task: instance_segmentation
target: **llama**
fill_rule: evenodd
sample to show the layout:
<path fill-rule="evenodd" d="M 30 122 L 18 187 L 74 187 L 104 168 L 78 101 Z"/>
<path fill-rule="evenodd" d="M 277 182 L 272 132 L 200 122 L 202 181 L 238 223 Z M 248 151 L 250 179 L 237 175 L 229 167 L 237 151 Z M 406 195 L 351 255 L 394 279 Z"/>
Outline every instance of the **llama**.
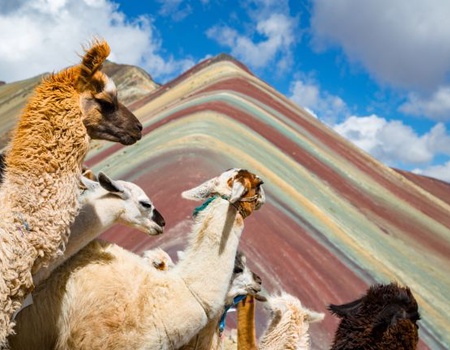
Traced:
<path fill-rule="evenodd" d="M 189 342 L 189 343 L 178 348 L 180 350 L 193 350 L 197 349 L 212 350 L 219 350 L 222 346 L 222 339 L 221 339 L 225 325 L 226 314 L 231 307 L 236 305 L 238 301 L 248 295 L 255 295 L 261 291 L 261 278 L 256 274 L 250 270 L 245 256 L 242 252 L 238 251 L 235 258 L 235 263 L 231 280 L 227 295 L 225 301 L 225 308 L 222 315 L 219 314 L 212 320 L 194 337 Z"/>
<path fill-rule="evenodd" d="M 409 287 L 402 287 L 395 283 L 388 284 L 376 284 L 370 287 L 364 296 L 354 301 L 341 305 L 329 305 L 329 310 L 341 320 L 335 333 L 332 350 L 348 349 L 385 350 L 415 350 L 419 339 L 417 322 L 420 318 L 417 303 Z"/>
<path fill-rule="evenodd" d="M 90 139 L 103 139 L 128 145 L 134 143 L 141 138 L 142 125 L 132 113 L 117 101 L 117 94 L 113 82 L 99 70 L 111 50 L 106 42 L 96 41 L 85 53 L 81 63 L 49 76 L 41 82 L 28 102 L 13 132 L 5 159 L 6 166 L 0 191 L 0 206 L 1 210 L 0 233 L 0 345 L 4 344 L 7 336 L 13 332 L 11 317 L 20 307 L 25 296 L 33 290 L 32 274 L 62 253 L 69 234 L 69 227 L 78 212 L 78 184 L 81 172 L 81 164 L 88 150 Z"/>
<path fill-rule="evenodd" d="M 36 288 L 34 295 L 35 303 L 21 312 L 17 319 L 17 336 L 10 341 L 12 349 L 29 349 L 42 348 L 65 349 L 177 349 L 185 344 L 223 311 L 224 303 L 233 271 L 234 261 L 245 218 L 263 205 L 265 198 L 260 178 L 246 170 L 231 169 L 191 190 L 183 193 L 183 197 L 198 200 L 209 198 L 207 202 L 197 209 L 184 258 L 172 269 L 161 273 L 139 256 L 116 245 L 98 241 L 92 242 L 58 269 L 43 283 Z M 44 323 L 49 327 L 46 331 L 36 326 Z M 25 327 L 27 318 L 36 320 Z"/>
<path fill-rule="evenodd" d="M 285 292 L 278 295 L 267 297 L 267 304 L 271 314 L 270 322 L 266 330 L 259 339 L 259 350 L 277 350 L 281 349 L 288 350 L 310 350 L 309 324 L 323 320 L 325 314 L 316 312 L 303 307 L 299 299 Z"/>
<path fill-rule="evenodd" d="M 165 223 L 164 219 L 155 207 L 142 188 L 131 182 L 111 179 L 101 171 L 97 177 L 86 170 L 81 178 L 85 188 L 80 197 L 81 209 L 70 228 L 71 233 L 64 254 L 52 262 L 48 267 L 40 269 L 33 277 L 35 286 L 44 280 L 59 266 L 89 243 L 116 223 L 120 223 L 137 229 L 149 235 L 157 235 L 162 234 Z M 98 179 L 98 181 L 93 181 L 84 176 Z"/>

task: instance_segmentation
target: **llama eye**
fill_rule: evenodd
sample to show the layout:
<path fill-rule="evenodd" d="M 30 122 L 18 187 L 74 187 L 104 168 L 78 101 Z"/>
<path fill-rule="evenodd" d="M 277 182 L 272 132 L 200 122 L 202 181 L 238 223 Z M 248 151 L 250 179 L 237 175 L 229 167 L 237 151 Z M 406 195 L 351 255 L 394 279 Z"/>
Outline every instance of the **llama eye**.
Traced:
<path fill-rule="evenodd" d="M 142 201 L 138 202 L 140 203 L 140 205 L 147 209 L 150 209 L 152 206 L 150 203 Z"/>
<path fill-rule="evenodd" d="M 235 267 L 233 271 L 234 274 L 238 274 L 243 272 L 243 269 L 239 267 Z"/>
<path fill-rule="evenodd" d="M 96 99 L 96 102 L 99 104 L 102 111 L 103 112 L 110 113 L 114 112 L 116 108 L 115 104 L 109 101 L 102 99 Z"/>

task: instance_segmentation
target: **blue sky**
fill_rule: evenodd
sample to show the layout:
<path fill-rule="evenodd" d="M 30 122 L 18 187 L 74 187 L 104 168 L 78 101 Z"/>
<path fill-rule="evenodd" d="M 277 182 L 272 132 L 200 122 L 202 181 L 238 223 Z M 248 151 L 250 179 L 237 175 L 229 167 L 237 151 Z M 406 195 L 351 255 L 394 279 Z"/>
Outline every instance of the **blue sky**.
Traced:
<path fill-rule="evenodd" d="M 95 35 L 105 38 L 112 47 L 111 61 L 137 65 L 147 70 L 157 82 L 164 83 L 206 58 L 224 52 L 232 55 L 246 65 L 258 76 L 360 147 L 387 165 L 450 181 L 450 27 L 450 0 L 300 0 L 296 1 L 276 0 L 196 0 L 2 0 L 0 4 L 0 80 L 10 82 L 57 70 L 77 62 L 82 45 Z"/>

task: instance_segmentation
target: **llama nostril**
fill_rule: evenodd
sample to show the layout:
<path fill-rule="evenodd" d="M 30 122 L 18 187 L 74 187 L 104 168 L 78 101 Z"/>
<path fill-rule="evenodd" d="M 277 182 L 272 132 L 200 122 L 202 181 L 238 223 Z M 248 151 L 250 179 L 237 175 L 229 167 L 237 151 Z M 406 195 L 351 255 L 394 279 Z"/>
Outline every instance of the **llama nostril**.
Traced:
<path fill-rule="evenodd" d="M 140 131 L 144 130 L 143 129 L 143 127 L 141 123 L 139 122 L 137 125 L 137 129 Z"/>

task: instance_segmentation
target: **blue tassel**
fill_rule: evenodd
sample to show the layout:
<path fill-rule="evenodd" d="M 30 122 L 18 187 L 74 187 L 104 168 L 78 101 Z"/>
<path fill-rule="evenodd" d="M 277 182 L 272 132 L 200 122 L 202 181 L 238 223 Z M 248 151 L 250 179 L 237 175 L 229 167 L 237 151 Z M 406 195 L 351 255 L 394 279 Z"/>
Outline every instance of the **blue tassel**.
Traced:
<path fill-rule="evenodd" d="M 236 305 L 246 297 L 246 295 L 238 295 L 233 299 L 233 303 L 230 305 L 225 307 L 225 309 L 221 317 L 219 324 L 219 330 L 220 334 L 222 334 L 225 328 L 226 324 L 226 317 L 228 310 L 232 307 Z"/>

